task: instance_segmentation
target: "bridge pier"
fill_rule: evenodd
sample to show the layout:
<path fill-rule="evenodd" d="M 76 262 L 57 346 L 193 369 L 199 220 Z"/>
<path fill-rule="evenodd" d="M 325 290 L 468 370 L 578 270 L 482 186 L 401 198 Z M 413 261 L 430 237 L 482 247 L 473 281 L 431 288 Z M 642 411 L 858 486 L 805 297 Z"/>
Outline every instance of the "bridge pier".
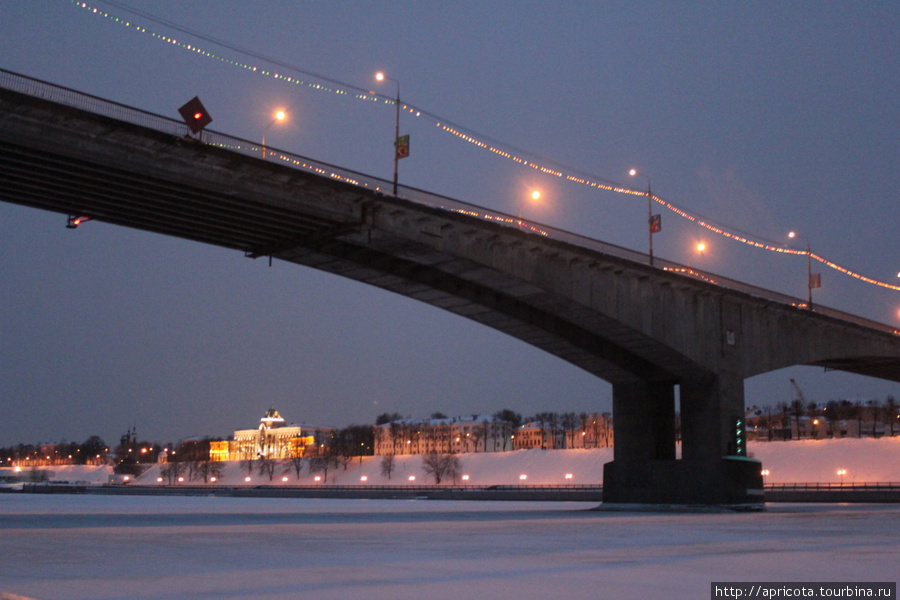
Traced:
<path fill-rule="evenodd" d="M 680 382 L 682 437 L 682 458 L 676 461 L 675 445 L 674 383 L 637 381 L 613 384 L 613 414 L 616 432 L 613 461 L 604 467 L 604 503 L 613 504 L 741 505 L 762 503 L 762 485 L 761 464 L 740 454 L 734 429 L 736 420 L 744 416 L 743 379 L 735 376 L 711 375 L 703 378 Z"/>

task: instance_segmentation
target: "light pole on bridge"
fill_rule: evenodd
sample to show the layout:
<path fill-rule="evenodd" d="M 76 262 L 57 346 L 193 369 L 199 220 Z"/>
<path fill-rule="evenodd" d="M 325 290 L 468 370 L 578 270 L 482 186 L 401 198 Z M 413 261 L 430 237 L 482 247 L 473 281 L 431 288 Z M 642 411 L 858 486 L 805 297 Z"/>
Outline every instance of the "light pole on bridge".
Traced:
<path fill-rule="evenodd" d="M 276 122 L 281 121 L 285 119 L 286 115 L 285 111 L 279 109 L 274 115 L 272 121 L 268 124 L 264 130 L 262 137 L 262 158 L 265 158 L 266 154 L 266 147 L 265 138 L 268 131 L 271 126 Z"/>
<path fill-rule="evenodd" d="M 792 239 L 799 237 L 807 241 L 806 253 L 807 259 L 807 272 L 808 302 L 807 309 L 812 310 L 813 308 L 812 295 L 812 289 L 815 288 L 821 287 L 821 278 L 820 274 L 812 274 L 811 269 L 811 251 L 810 242 L 808 238 L 799 234 L 792 230 L 787 236 Z"/>
<path fill-rule="evenodd" d="M 541 192 L 537 190 L 533 190 L 528 197 L 534 202 L 538 201 L 541 197 Z M 523 208 L 527 201 L 522 201 L 519 206 L 519 227 L 523 226 L 522 216 L 523 212 Z"/>
<path fill-rule="evenodd" d="M 399 125 L 400 103 L 400 84 L 399 80 L 387 76 L 382 72 L 378 72 L 375 77 L 379 81 L 388 80 L 393 81 L 396 85 L 395 116 L 395 131 L 394 148 L 393 171 L 393 195 L 397 197 L 398 179 L 398 162 L 401 154 L 400 147 Z"/>
<path fill-rule="evenodd" d="M 646 178 L 648 183 L 647 189 L 648 209 L 648 219 L 647 223 L 648 229 L 649 251 L 649 265 L 654 266 L 653 251 L 653 246 L 652 242 L 654 233 L 660 231 L 661 227 L 661 220 L 660 215 L 653 216 L 652 211 L 652 194 L 650 177 L 644 173 L 640 172 L 635 169 L 631 169 L 629 173 L 632 176 L 640 176 Z"/>

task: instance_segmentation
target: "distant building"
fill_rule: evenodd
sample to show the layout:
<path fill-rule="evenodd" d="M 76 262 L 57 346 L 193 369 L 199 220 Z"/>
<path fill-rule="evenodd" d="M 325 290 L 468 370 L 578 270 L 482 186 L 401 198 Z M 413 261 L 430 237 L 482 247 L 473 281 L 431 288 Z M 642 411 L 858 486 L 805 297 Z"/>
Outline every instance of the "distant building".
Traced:
<path fill-rule="evenodd" d="M 277 411 L 270 408 L 255 429 L 236 430 L 230 440 L 210 443 L 210 459 L 218 461 L 255 459 L 261 457 L 277 459 L 294 458 L 320 454 L 324 447 L 330 444 L 335 432 L 334 428 L 326 428 L 307 425 L 287 424 Z"/>
<path fill-rule="evenodd" d="M 609 447 L 613 445 L 613 429 L 610 415 L 599 413 L 591 413 L 543 422 L 533 420 L 520 426 L 514 433 L 513 449 L 577 449 Z"/>
<path fill-rule="evenodd" d="M 490 416 L 473 415 L 469 417 L 437 418 L 415 420 L 405 419 L 377 426 L 375 432 L 375 455 L 395 454 L 400 455 L 434 452 L 443 453 L 454 453 L 500 451 L 507 449 L 505 439 L 510 435 L 503 435 L 510 426 Z"/>
<path fill-rule="evenodd" d="M 421 454 L 430 452 L 445 453 L 494 452 L 533 448 L 557 449 L 568 448 L 588 448 L 607 447 L 612 445 L 612 425 L 608 415 L 590 413 L 552 423 L 529 422 L 514 429 L 510 423 L 491 416 L 481 415 L 464 416 L 452 418 L 404 419 L 377 426 L 375 432 L 375 455 L 394 454 L 398 455 Z"/>

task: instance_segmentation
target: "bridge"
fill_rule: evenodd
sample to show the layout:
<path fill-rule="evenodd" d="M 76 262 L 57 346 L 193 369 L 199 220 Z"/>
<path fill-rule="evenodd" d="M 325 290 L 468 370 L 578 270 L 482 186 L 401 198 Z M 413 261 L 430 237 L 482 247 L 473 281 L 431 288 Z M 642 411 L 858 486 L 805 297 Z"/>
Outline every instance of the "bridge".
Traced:
<path fill-rule="evenodd" d="M 239 250 L 252 258 L 277 259 L 325 271 L 413 298 L 499 330 L 566 360 L 612 384 L 616 439 L 613 461 L 604 468 L 604 498 L 607 503 L 744 504 L 762 501 L 761 463 L 747 458 L 741 429 L 744 412 L 744 378 L 793 365 L 816 365 L 900 382 L 900 330 L 820 306 L 810 311 L 800 300 L 660 260 L 648 265 L 646 255 L 415 189 L 401 187 L 395 197 L 389 182 L 215 132 L 192 136 L 184 123 L 0 70 L 0 200 Z M 675 388 L 679 390 L 682 427 L 682 454 L 676 459 Z"/>

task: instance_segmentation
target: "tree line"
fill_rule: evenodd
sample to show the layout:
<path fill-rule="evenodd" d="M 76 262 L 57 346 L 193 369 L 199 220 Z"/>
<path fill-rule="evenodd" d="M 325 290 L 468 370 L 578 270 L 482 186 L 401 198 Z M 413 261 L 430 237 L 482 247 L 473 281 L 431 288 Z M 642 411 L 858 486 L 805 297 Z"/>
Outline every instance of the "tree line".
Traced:
<path fill-rule="evenodd" d="M 773 406 L 753 407 L 747 412 L 752 416 L 749 424 L 757 426 L 758 439 L 769 440 L 802 438 L 845 437 L 854 432 L 856 437 L 871 437 L 892 436 L 900 434 L 900 406 L 893 396 L 888 396 L 883 402 L 877 399 L 861 400 L 832 400 L 823 404 L 796 399 L 790 402 L 781 402 Z"/>

